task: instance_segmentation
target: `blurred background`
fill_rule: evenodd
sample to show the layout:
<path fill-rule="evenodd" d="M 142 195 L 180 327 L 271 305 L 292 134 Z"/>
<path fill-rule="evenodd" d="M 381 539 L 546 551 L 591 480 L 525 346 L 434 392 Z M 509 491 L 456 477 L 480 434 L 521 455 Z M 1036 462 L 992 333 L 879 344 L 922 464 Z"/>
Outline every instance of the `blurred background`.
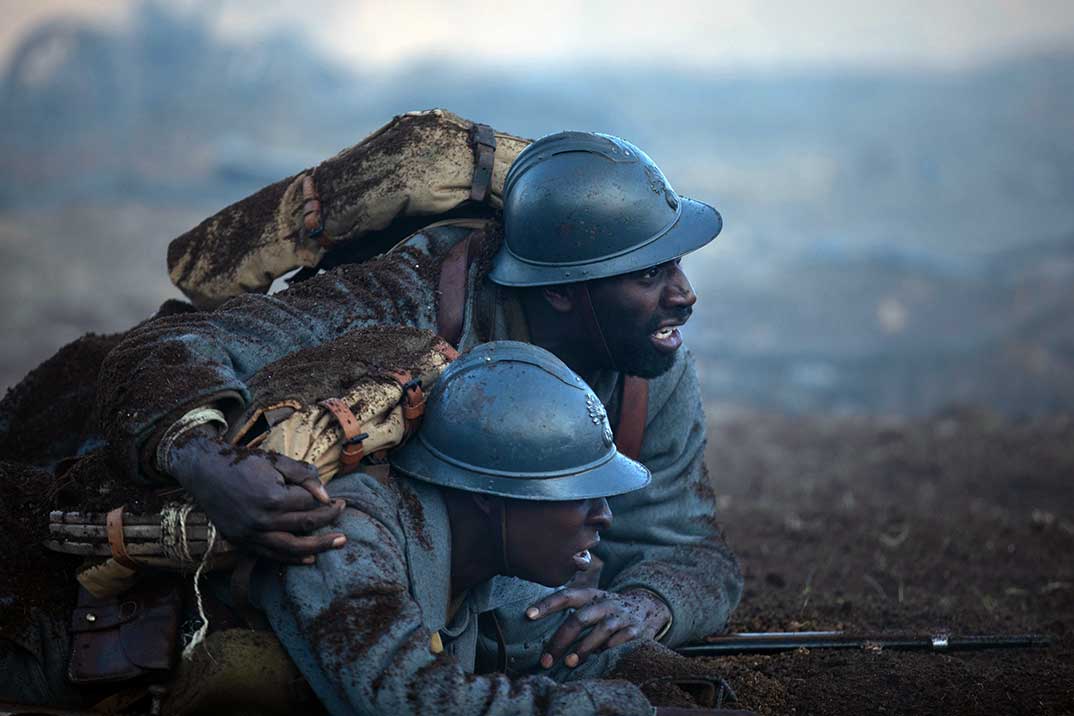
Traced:
<path fill-rule="evenodd" d="M 152 314 L 163 299 L 180 296 L 166 277 L 167 242 L 226 205 L 334 154 L 403 111 L 439 107 L 529 138 L 562 129 L 592 129 L 621 135 L 648 151 L 679 192 L 713 203 L 725 218 L 719 241 L 685 261 L 702 303 L 688 329 L 711 412 L 745 407 L 791 413 L 929 415 L 956 405 L 982 406 L 1011 415 L 1070 412 L 1074 399 L 1074 5 L 1043 0 L 857 3 L 846 0 L 647 3 L 546 1 L 533 13 L 522 5 L 479 1 L 267 3 L 250 0 L 159 2 L 147 0 L 2 0 L 0 38 L 0 390 L 10 386 L 61 346 L 85 332 L 117 332 Z"/>

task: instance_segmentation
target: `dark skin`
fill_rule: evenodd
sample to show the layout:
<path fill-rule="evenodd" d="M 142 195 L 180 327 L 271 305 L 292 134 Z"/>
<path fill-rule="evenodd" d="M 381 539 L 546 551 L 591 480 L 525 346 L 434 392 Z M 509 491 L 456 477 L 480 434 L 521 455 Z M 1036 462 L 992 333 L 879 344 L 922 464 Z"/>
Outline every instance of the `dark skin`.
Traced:
<path fill-rule="evenodd" d="M 288 563 L 311 563 L 317 553 L 342 546 L 342 532 L 309 537 L 313 531 L 332 524 L 342 511 L 342 505 L 332 505 L 311 466 L 279 456 L 272 459 L 255 451 L 239 460 L 208 425 L 172 452 L 173 476 L 194 496 L 225 538 L 262 556 Z M 522 290 L 520 294 L 533 343 L 552 352 L 588 382 L 601 369 L 621 369 L 631 361 L 652 374 L 671 360 L 653 349 L 648 336 L 655 327 L 671 321 L 684 323 L 697 299 L 677 259 L 638 272 L 587 282 L 592 306 L 613 355 L 609 355 L 595 331 L 589 310 L 580 300 L 580 284 L 566 284 Z M 571 668 L 584 661 L 588 655 L 635 638 L 655 636 L 666 625 L 671 613 L 661 599 L 645 591 L 614 593 L 587 586 L 569 587 L 531 606 L 526 613 L 535 619 L 567 609 L 577 610 L 561 627 L 550 642 L 543 663 L 550 666 L 563 657 Z M 575 649 L 567 651 L 587 627 L 593 629 Z"/>
<path fill-rule="evenodd" d="M 344 509 L 343 501 L 331 502 L 312 465 L 283 456 L 255 450 L 239 453 L 219 437 L 215 424 L 205 424 L 192 430 L 170 451 L 171 474 L 209 515 L 228 515 L 228 520 L 214 521 L 222 536 L 261 556 L 291 564 L 311 564 L 315 559 L 315 554 L 345 545 L 344 534 L 311 535 L 314 530 L 335 522 Z M 228 490 L 212 489 L 221 482 L 227 484 Z"/>
<path fill-rule="evenodd" d="M 645 351 L 647 336 L 656 325 L 672 320 L 685 322 L 697 299 L 678 259 L 634 273 L 588 282 L 593 308 L 611 350 L 611 357 L 593 331 L 590 319 L 583 314 L 584 304 L 580 305 L 578 283 L 532 289 L 523 295 L 523 306 L 534 343 L 555 353 L 584 379 L 591 381 L 597 370 L 615 368 L 616 356 L 625 350 Z M 670 620 L 669 608 L 661 599 L 647 591 L 610 592 L 591 586 L 568 587 L 539 601 L 527 609 L 527 617 L 537 619 L 568 609 L 575 610 L 552 637 L 541 660 L 542 667 L 549 668 L 562 658 L 568 667 L 574 668 L 592 654 L 637 638 L 654 638 Z M 619 322 L 623 330 L 614 331 L 624 340 L 618 342 L 607 327 L 611 316 L 627 317 Z M 592 630 L 572 648 L 585 629 Z M 622 341 L 632 341 L 634 345 L 623 347 Z M 658 354 L 651 363 L 660 363 Z"/>
<path fill-rule="evenodd" d="M 610 527 L 612 514 L 605 498 L 563 501 L 538 501 L 516 500 L 452 490 L 443 490 L 452 531 L 452 595 L 458 595 L 498 574 L 514 576 L 551 587 L 560 586 L 577 572 L 570 557 L 599 540 L 599 531 Z M 492 504 L 502 500 L 507 526 L 506 563 L 497 541 L 489 536 L 501 530 L 498 519 L 493 516 Z"/>
<path fill-rule="evenodd" d="M 450 523 L 452 540 L 451 590 L 454 597 L 498 574 L 505 574 L 553 587 L 561 585 L 575 573 L 570 555 L 597 541 L 600 530 L 610 527 L 613 514 L 605 498 L 552 502 L 503 499 L 507 525 L 506 566 L 497 541 L 489 539 L 489 533 L 501 530 L 492 508 L 493 502 L 502 498 L 445 489 L 443 493 Z M 657 707 L 656 716 L 697 716 L 725 713 L 721 710 Z"/>

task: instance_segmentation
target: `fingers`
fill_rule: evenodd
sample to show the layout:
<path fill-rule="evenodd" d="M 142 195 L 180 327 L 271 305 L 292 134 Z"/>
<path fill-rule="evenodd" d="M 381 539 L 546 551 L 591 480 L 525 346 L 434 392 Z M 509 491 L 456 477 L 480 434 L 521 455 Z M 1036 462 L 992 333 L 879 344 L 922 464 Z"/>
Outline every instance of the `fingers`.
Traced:
<path fill-rule="evenodd" d="M 573 613 L 562 623 L 546 646 L 546 651 L 542 656 L 540 662 L 543 667 L 548 668 L 562 657 L 566 652 L 568 647 L 578 639 L 582 631 L 602 621 L 614 611 L 614 606 L 610 600 L 590 604 Z M 567 666 L 576 666 L 578 662 L 573 663 Z"/>
<path fill-rule="evenodd" d="M 598 598 L 607 595 L 601 590 L 592 588 L 576 589 L 567 588 L 556 592 L 543 598 L 532 605 L 526 611 L 526 615 L 529 619 L 534 620 L 567 609 L 577 609 L 582 607 Z"/>
<path fill-rule="evenodd" d="M 564 662 L 568 667 L 573 668 L 584 662 L 590 654 L 605 649 L 612 636 L 623 630 L 623 622 L 614 615 L 610 615 L 600 621 L 565 658 Z"/>
<path fill-rule="evenodd" d="M 287 485 L 273 498 L 270 510 L 275 514 L 279 514 L 291 512 L 298 513 L 321 509 L 325 506 L 308 491 L 302 487 L 294 485 Z M 327 506 L 331 506 L 330 500 Z"/>
<path fill-rule="evenodd" d="M 296 460 L 274 453 L 267 453 L 268 459 L 289 485 L 299 485 L 320 502 L 326 505 L 331 503 L 329 496 L 319 478 L 317 468 L 312 464 Z"/>
<path fill-rule="evenodd" d="M 254 552 L 270 559 L 290 564 L 312 564 L 315 560 L 315 555 L 345 545 L 346 537 L 341 533 L 331 533 L 322 535 L 296 536 L 286 532 L 261 532 L 246 545 Z"/>
<path fill-rule="evenodd" d="M 269 518 L 268 530 L 293 533 L 310 533 L 334 523 L 342 513 L 346 503 L 342 500 L 336 500 L 331 504 L 301 511 L 294 511 L 275 514 Z M 307 500 L 310 496 L 304 495 Z"/>
<path fill-rule="evenodd" d="M 621 629 L 609 638 L 604 647 L 606 649 L 611 649 L 642 637 L 641 629 L 635 625 L 631 625 Z"/>

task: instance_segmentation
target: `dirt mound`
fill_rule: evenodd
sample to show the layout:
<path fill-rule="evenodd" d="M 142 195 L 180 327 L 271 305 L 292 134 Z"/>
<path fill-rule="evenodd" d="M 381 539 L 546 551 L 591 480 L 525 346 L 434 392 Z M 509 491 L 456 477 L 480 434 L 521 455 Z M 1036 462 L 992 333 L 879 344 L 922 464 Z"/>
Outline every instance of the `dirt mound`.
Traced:
<path fill-rule="evenodd" d="M 768 656 L 736 656 L 671 663 L 659 660 L 631 675 L 633 681 L 688 669 L 715 673 L 727 679 L 739 697 L 738 706 L 767 714 L 855 714 L 879 712 L 925 714 L 1074 714 L 1074 525 L 1074 420 L 1067 416 L 1011 421 L 984 411 L 959 410 L 925 420 L 866 418 L 797 418 L 752 414 L 717 420 L 710 427 L 708 461 L 721 507 L 720 518 L 746 574 L 746 592 L 731 624 L 731 631 L 838 630 L 861 632 L 1043 633 L 1054 641 L 1048 648 L 954 653 L 800 651 Z M 653 694 L 674 704 L 683 694 Z"/>

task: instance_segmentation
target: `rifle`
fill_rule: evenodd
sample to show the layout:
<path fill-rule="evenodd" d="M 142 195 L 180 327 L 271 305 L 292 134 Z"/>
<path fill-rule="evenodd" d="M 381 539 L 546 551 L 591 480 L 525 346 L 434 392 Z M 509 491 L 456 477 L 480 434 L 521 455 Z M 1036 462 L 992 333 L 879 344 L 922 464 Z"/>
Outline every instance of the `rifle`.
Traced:
<path fill-rule="evenodd" d="M 693 657 L 709 657 L 742 654 L 769 654 L 800 649 L 853 649 L 875 652 L 890 650 L 945 652 L 1006 648 L 1042 647 L 1050 645 L 1050 640 L 1042 635 L 1031 634 L 1017 635 L 985 635 L 957 636 L 946 633 L 899 635 L 856 635 L 838 631 L 805 631 L 801 632 L 750 632 L 708 637 L 705 643 L 685 645 L 675 650 L 680 654 Z"/>

